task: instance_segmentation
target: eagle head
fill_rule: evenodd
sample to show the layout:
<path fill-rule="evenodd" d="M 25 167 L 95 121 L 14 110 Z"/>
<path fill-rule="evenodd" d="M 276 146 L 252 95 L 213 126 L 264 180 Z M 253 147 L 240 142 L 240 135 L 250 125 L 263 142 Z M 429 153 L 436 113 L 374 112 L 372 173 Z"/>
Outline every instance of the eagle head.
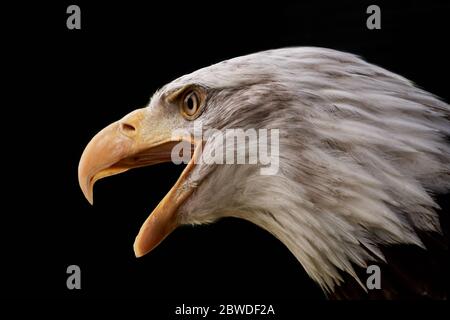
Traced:
<path fill-rule="evenodd" d="M 81 189 L 89 202 L 93 201 L 92 189 L 96 180 L 134 168 L 183 158 L 187 165 L 176 183 L 142 225 L 134 244 L 135 255 L 139 257 L 149 252 L 179 225 L 211 223 L 222 217 L 236 217 L 250 221 L 271 233 L 289 248 L 310 276 L 326 291 L 331 291 L 341 280 L 341 270 L 357 278 L 353 265 L 366 267 L 368 261 L 385 259 L 378 246 L 388 244 L 412 244 L 423 246 L 416 231 L 439 231 L 439 220 L 435 211 L 437 205 L 431 195 L 450 189 L 450 149 L 445 140 L 450 133 L 449 106 L 400 76 L 366 62 L 354 55 L 328 49 L 300 47 L 266 51 L 232 59 L 201 69 L 177 79 L 158 90 L 145 108 L 134 111 L 100 131 L 88 144 L 80 160 L 78 172 Z M 271 161 L 250 160 L 255 151 Z M 227 159 L 246 159 L 245 163 L 228 163 Z M 236 129 L 245 136 L 240 141 L 236 136 Z"/>

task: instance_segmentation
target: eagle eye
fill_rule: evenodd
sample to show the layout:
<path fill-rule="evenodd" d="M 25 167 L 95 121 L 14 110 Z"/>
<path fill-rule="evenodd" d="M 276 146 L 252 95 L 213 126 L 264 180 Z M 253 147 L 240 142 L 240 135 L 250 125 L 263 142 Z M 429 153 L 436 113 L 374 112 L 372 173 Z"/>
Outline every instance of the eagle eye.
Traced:
<path fill-rule="evenodd" d="M 186 119 L 192 120 L 196 117 L 200 109 L 200 107 L 201 103 L 199 94 L 194 90 L 187 91 L 181 103 L 181 112 Z"/>

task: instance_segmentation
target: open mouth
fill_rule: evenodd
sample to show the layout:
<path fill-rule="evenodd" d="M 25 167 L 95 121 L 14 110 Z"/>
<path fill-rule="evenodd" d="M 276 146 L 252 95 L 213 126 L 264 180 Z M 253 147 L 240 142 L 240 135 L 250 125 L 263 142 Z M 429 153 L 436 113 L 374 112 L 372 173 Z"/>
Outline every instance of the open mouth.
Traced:
<path fill-rule="evenodd" d="M 148 132 L 143 129 L 144 113 L 142 108 L 131 113 L 121 120 L 111 124 L 98 133 L 87 145 L 80 160 L 78 171 L 79 184 L 87 200 L 93 205 L 93 187 L 96 181 L 106 177 L 124 172 L 130 169 L 171 161 L 173 147 L 181 142 L 190 145 L 191 154 L 190 160 L 177 181 L 142 225 L 134 243 L 134 252 L 137 257 L 143 256 L 154 248 L 179 225 L 177 210 L 188 198 L 192 193 L 194 189 L 189 183 L 189 177 L 201 152 L 201 142 L 189 137 L 172 137 L 169 132 Z"/>

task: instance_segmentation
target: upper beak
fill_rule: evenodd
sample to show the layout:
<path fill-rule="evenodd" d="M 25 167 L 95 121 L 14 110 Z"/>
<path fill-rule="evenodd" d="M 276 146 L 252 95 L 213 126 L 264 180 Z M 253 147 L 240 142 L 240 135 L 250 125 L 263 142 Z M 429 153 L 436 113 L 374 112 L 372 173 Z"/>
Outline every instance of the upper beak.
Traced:
<path fill-rule="evenodd" d="M 78 177 L 80 186 L 87 200 L 93 204 L 93 186 L 96 181 L 102 178 L 123 172 L 129 169 L 164 162 L 171 161 L 171 151 L 174 145 L 183 141 L 196 145 L 188 137 L 171 137 L 171 130 L 159 128 L 153 132 L 144 125 L 147 121 L 145 109 L 138 109 L 129 114 L 119 121 L 113 123 L 102 130 L 89 142 L 81 157 L 78 169 Z M 195 162 L 191 160 L 176 183 L 143 224 L 134 244 L 135 255 L 139 257 L 149 252 L 155 247 L 172 231 L 179 225 L 176 213 L 178 208 L 192 192 L 192 188 L 180 187 L 184 185 Z M 161 119 L 151 119 L 157 121 Z"/>

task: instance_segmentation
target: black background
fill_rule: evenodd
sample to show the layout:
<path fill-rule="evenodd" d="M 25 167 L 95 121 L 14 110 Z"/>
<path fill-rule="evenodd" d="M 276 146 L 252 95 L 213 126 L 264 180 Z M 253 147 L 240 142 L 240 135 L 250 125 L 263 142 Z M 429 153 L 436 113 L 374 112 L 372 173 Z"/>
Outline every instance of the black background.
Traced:
<path fill-rule="evenodd" d="M 116 297 L 150 298 L 168 313 L 176 303 L 224 303 L 234 301 L 276 303 L 283 310 L 283 299 L 291 299 L 290 305 L 307 305 L 302 299 L 323 300 L 323 293 L 308 277 L 298 262 L 281 243 L 264 231 L 244 221 L 226 219 L 209 226 L 179 228 L 151 253 L 140 259 L 134 257 L 132 244 L 142 222 L 174 183 L 183 168 L 169 163 L 136 170 L 98 182 L 94 191 L 95 205 L 90 207 L 78 187 L 77 168 L 81 153 L 92 136 L 105 126 L 138 107 L 143 107 L 157 88 L 184 74 L 225 59 L 261 50 L 290 46 L 322 46 L 359 54 L 367 60 L 407 77 L 425 89 L 449 101 L 448 75 L 449 1 L 374 2 L 342 1 L 319 2 L 315 1 L 275 2 L 210 2 L 158 3 L 149 1 L 144 4 L 126 2 L 94 4 L 85 0 L 50 4 L 23 4 L 3 13 L 7 19 L 5 61 L 10 70 L 7 94 L 13 94 L 7 109 L 13 111 L 3 119 L 6 157 L 2 217 L 2 293 L 9 297 L 52 298 Z M 82 289 L 71 291 L 66 288 L 66 267 L 72 264 L 80 265 L 82 272 Z M 382 30 L 368 30 L 366 8 L 373 3 L 381 6 Z M 72 3 L 81 7 L 81 30 L 68 30 L 66 9 Z"/>

